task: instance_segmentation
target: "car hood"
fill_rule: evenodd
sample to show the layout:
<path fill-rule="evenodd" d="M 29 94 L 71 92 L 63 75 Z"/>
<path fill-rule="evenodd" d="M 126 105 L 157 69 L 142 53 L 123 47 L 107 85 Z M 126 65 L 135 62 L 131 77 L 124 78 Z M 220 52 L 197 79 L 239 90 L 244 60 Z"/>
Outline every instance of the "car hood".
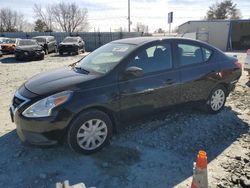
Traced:
<path fill-rule="evenodd" d="M 15 46 L 15 43 L 4 43 L 0 45 L 3 47 L 4 46 L 10 47 Z"/>
<path fill-rule="evenodd" d="M 43 44 L 44 46 L 46 42 L 38 42 L 38 44 L 43 46 Z"/>
<path fill-rule="evenodd" d="M 85 74 L 78 72 L 74 71 L 71 67 L 65 67 L 67 68 L 63 68 L 57 69 L 52 71 L 39 74 L 35 76 L 30 79 L 24 84 L 27 89 L 32 92 L 39 95 L 44 95 L 51 94 L 62 91 L 67 90 L 73 90 L 77 88 L 77 84 L 81 84 L 83 82 L 94 79 L 100 76 L 101 75 L 89 74 Z"/>
<path fill-rule="evenodd" d="M 33 45 L 29 46 L 19 46 L 15 49 L 18 50 L 30 51 L 37 50 L 42 50 L 42 48 L 40 46 L 36 45 Z"/>

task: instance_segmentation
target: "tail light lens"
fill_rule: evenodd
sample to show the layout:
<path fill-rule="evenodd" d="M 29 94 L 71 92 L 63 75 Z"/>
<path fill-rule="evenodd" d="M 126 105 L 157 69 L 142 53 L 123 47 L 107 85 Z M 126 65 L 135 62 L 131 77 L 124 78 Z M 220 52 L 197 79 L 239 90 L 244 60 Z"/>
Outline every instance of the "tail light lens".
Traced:
<path fill-rule="evenodd" d="M 238 61 L 235 62 L 236 67 L 241 69 L 242 71 L 243 66 L 241 65 L 243 64 Z"/>

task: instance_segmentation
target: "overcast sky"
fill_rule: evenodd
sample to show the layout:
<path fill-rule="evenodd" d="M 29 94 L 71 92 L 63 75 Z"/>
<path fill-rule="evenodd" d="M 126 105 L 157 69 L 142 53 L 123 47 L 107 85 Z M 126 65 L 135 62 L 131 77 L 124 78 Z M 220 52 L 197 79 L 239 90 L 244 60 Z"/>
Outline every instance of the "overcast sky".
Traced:
<path fill-rule="evenodd" d="M 174 22 L 172 28 L 174 28 L 183 23 L 190 20 L 199 20 L 205 16 L 209 6 L 216 2 L 215 0 L 131 0 L 131 14 L 132 28 L 135 27 L 136 23 L 140 22 L 149 26 L 149 30 L 152 32 L 158 28 L 168 29 L 167 18 L 167 13 L 173 10 L 174 14 Z M 127 28 L 127 4 L 128 4 L 127 0 L 78 0 L 72 1 L 68 0 L 64 0 L 64 2 L 73 2 L 77 3 L 80 7 L 88 9 L 88 14 L 89 22 L 91 27 L 91 31 L 100 29 L 100 31 L 107 31 L 116 29 L 120 27 Z M 51 4 L 56 3 L 62 0 L 51 0 L 47 1 L 43 0 L 1 0 L 1 7 L 8 7 L 16 10 L 24 14 L 26 20 L 33 23 L 36 18 L 34 16 L 33 7 L 34 3 L 40 4 L 45 7 L 47 3 Z M 241 9 L 242 17 L 246 19 L 250 18 L 250 0 L 233 0 L 233 2 L 237 4 L 237 8 Z"/>

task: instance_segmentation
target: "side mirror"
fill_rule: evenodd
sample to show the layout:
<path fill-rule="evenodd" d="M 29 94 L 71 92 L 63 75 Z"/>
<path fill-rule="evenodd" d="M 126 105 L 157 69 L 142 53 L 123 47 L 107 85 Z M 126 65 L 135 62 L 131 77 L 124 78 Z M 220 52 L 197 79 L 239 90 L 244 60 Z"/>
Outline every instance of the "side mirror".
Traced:
<path fill-rule="evenodd" d="M 143 74 L 143 69 L 140 68 L 135 66 L 130 66 L 132 67 L 128 67 L 126 70 L 124 76 L 125 74 L 125 78 L 126 78 L 141 77 Z"/>

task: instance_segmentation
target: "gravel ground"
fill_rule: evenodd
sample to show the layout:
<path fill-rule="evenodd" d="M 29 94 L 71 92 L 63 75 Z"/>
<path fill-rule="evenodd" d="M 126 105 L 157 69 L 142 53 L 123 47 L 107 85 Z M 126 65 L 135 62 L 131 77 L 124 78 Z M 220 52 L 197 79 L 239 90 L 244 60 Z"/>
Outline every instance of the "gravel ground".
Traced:
<path fill-rule="evenodd" d="M 164 188 L 169 187 L 190 187 L 192 175 L 192 166 L 198 151 L 202 149 L 206 151 L 209 159 L 208 169 L 209 181 L 209 187 L 250 187 L 250 132 L 249 128 L 250 118 L 250 83 L 245 71 L 235 90 L 228 99 L 225 108 L 221 113 L 214 115 L 207 114 L 191 106 L 171 109 L 159 116 L 149 117 L 131 124 L 124 132 L 114 136 L 110 145 L 98 153 L 91 155 L 80 155 L 73 152 L 66 146 L 60 146 L 49 148 L 28 147 L 21 144 L 15 132 L 15 126 L 10 120 L 8 110 L 14 92 L 25 80 L 38 73 L 59 67 L 66 66 L 80 59 L 84 55 L 59 57 L 53 53 L 41 61 L 17 63 L 11 55 L 0 58 L 0 146 L 0 187 L 25 188 L 55 187 L 55 183 L 67 180 L 72 184 L 84 182 L 87 187 L 94 186 L 99 188 L 128 187 L 144 187 Z M 242 61 L 245 54 L 238 54 Z"/>

